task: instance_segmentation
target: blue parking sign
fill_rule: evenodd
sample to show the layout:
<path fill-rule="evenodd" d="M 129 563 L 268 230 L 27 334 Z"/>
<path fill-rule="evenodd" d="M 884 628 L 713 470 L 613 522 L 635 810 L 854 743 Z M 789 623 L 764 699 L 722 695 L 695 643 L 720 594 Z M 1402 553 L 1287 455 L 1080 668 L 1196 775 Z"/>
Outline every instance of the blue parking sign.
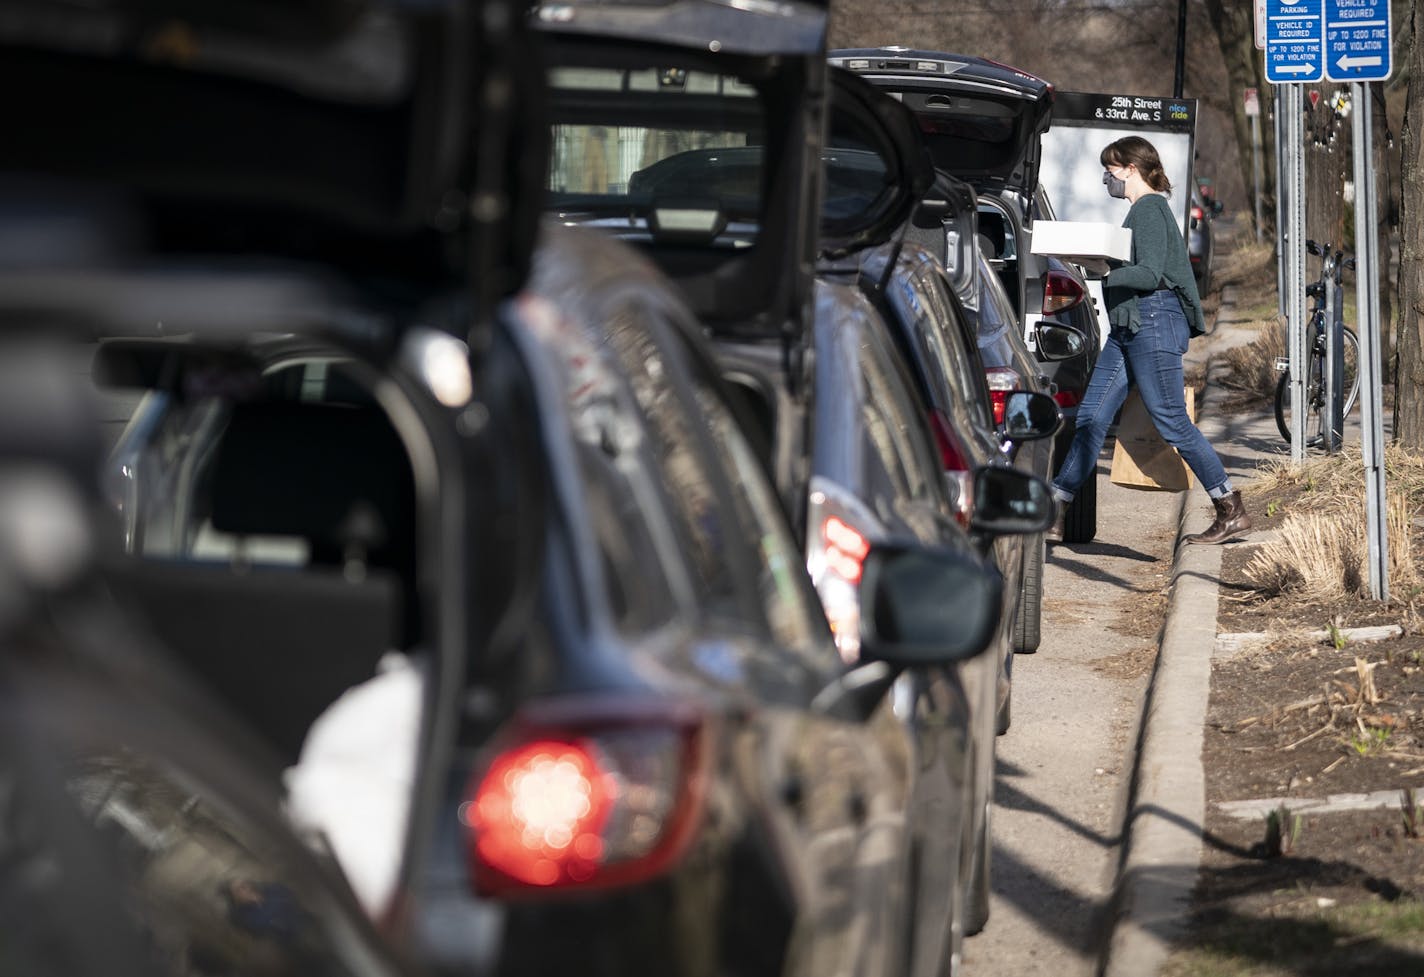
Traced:
<path fill-rule="evenodd" d="M 1265 58 L 1266 81 L 1275 84 L 1321 81 L 1325 74 L 1323 28 L 1324 0 L 1267 0 Z M 1336 4 L 1350 0 L 1331 0 Z"/>
<path fill-rule="evenodd" d="M 1389 0 L 1326 0 L 1324 10 L 1326 77 L 1337 82 L 1377 81 L 1387 79 L 1391 73 L 1392 26 Z"/>

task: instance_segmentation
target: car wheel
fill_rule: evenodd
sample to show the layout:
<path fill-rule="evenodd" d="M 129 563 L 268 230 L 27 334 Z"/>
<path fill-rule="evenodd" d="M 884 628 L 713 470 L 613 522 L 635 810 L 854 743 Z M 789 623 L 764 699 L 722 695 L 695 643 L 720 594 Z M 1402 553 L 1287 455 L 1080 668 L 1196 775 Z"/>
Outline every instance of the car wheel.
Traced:
<path fill-rule="evenodd" d="M 996 734 L 1001 736 L 1007 733 L 1010 728 L 1011 720 L 1012 686 L 997 709 L 996 718 Z"/>
<path fill-rule="evenodd" d="M 1097 525 L 1097 475 L 1092 475 L 1081 487 L 1066 511 L 1063 535 L 1064 543 L 1089 543 L 1095 538 Z"/>
<path fill-rule="evenodd" d="M 1197 283 L 1199 295 L 1205 297 L 1210 290 L 1211 278 L 1209 265 L 1208 261 L 1204 261 L 1197 275 Z"/>
<path fill-rule="evenodd" d="M 1045 554 L 1044 537 L 1040 534 L 1032 537 L 1026 542 L 1020 604 L 1013 628 L 1013 649 L 1015 653 L 1028 654 L 1036 652 L 1040 644 L 1042 583 Z"/>

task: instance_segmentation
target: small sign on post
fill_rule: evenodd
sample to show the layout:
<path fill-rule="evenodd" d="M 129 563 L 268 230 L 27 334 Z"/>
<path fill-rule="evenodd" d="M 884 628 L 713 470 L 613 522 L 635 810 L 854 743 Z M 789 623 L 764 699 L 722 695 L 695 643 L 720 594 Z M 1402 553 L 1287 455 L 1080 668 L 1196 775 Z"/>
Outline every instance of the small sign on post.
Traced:
<path fill-rule="evenodd" d="M 1265 58 L 1266 80 L 1274 84 L 1283 84 L 1320 81 L 1325 75 L 1322 28 L 1324 0 L 1267 0 Z"/>
<path fill-rule="evenodd" d="M 1258 117 L 1260 114 L 1260 105 L 1258 88 L 1248 88 L 1243 91 L 1244 114 L 1248 117 Z"/>
<path fill-rule="evenodd" d="M 1324 14 L 1326 77 L 1337 82 L 1375 81 L 1387 79 L 1391 73 L 1392 26 L 1389 0 L 1326 0 Z"/>

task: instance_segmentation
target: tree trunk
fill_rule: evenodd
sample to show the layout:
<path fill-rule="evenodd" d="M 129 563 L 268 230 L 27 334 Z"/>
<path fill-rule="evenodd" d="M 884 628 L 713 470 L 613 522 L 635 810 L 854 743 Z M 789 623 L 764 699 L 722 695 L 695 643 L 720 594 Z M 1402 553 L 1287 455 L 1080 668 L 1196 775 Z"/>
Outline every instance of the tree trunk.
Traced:
<path fill-rule="evenodd" d="M 1343 195 L 1346 180 L 1352 178 L 1352 121 L 1337 108 L 1337 97 L 1348 97 L 1349 87 L 1323 81 L 1309 86 L 1305 94 L 1304 155 L 1306 182 L 1305 236 L 1333 249 L 1353 250 L 1353 223 L 1346 229 Z M 1307 280 L 1312 279 L 1317 269 L 1313 266 L 1307 270 Z M 1312 94 L 1319 95 L 1312 105 Z"/>
<path fill-rule="evenodd" d="M 1370 96 L 1372 135 L 1373 140 L 1371 164 L 1376 175 L 1377 266 L 1375 270 L 1379 307 L 1382 367 L 1386 381 L 1393 375 L 1394 331 L 1393 286 L 1396 280 L 1391 263 L 1391 242 L 1397 226 L 1397 213 L 1390 197 L 1390 181 L 1387 177 L 1392 165 L 1385 137 L 1389 124 L 1383 85 L 1371 84 L 1365 87 Z"/>
<path fill-rule="evenodd" d="M 1245 114 L 1242 95 L 1247 88 L 1258 89 L 1261 111 L 1260 123 L 1262 143 L 1262 233 L 1268 239 L 1274 235 L 1275 213 L 1275 176 L 1272 162 L 1275 153 L 1274 108 L 1274 87 L 1265 82 L 1263 57 L 1254 45 L 1253 5 L 1235 0 L 1203 0 L 1226 64 L 1232 96 L 1234 129 L 1241 152 L 1239 157 L 1248 198 L 1254 189 L 1250 148 L 1252 144 L 1250 120 Z M 1248 208 L 1254 222 L 1254 207 Z"/>
<path fill-rule="evenodd" d="M 1399 323 L 1396 345 L 1398 360 L 1395 395 L 1394 421 L 1396 439 L 1412 451 L 1424 452 L 1424 202 L 1420 190 L 1424 183 L 1424 38 L 1420 37 L 1421 19 L 1416 4 L 1409 17 L 1406 68 L 1409 78 L 1402 143 L 1401 233 Z"/>

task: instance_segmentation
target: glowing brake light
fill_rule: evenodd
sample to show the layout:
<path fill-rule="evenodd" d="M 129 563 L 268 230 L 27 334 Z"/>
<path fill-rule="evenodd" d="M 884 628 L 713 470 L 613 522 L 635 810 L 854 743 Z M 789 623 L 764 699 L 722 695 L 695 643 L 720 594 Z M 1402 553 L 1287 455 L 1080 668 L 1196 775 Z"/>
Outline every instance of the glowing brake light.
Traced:
<path fill-rule="evenodd" d="M 1204 210 L 1199 206 L 1193 205 L 1190 212 L 1192 221 L 1196 224 L 1200 222 L 1204 219 Z"/>
<path fill-rule="evenodd" d="M 618 792 L 616 781 L 599 766 L 593 746 L 587 742 L 541 741 L 500 756 L 491 766 L 477 793 L 468 821 L 476 833 L 476 849 L 488 863 L 503 868 L 514 880 L 531 885 L 552 886 L 563 880 L 577 882 L 591 879 L 604 849 L 600 834 Z"/>
<path fill-rule="evenodd" d="M 472 781 L 458 815 L 465 829 L 472 882 L 481 894 L 496 895 L 571 887 L 604 888 L 641 882 L 668 869 L 686 850 L 700 817 L 705 787 L 701 718 L 669 709 L 641 709 L 622 703 L 576 722 L 533 723 L 511 735 L 509 744 Z"/>
<path fill-rule="evenodd" d="M 996 425 L 1003 425 L 1008 394 L 1022 388 L 1021 376 L 1011 367 L 990 367 L 985 370 L 987 384 Z"/>
<path fill-rule="evenodd" d="M 1072 276 L 1060 271 L 1050 271 L 1046 273 L 1042 309 L 1043 314 L 1048 315 L 1072 308 L 1083 301 L 1086 294 L 1081 284 Z"/>

